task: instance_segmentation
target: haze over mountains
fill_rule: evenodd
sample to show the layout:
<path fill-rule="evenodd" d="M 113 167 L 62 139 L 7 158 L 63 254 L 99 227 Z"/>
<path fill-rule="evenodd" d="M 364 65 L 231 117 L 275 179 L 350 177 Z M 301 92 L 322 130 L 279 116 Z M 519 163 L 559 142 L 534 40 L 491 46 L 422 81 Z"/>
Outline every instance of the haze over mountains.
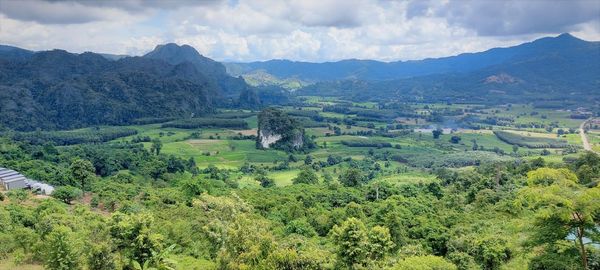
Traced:
<path fill-rule="evenodd" d="M 345 60 L 334 62 L 315 63 L 284 60 L 272 60 L 260 62 L 240 63 L 227 63 L 228 71 L 233 75 L 239 75 L 250 74 L 257 71 L 263 71 L 280 78 L 288 78 L 292 77 L 311 82 L 327 80 L 357 79 L 368 80 L 377 80 L 400 79 L 442 73 L 460 73 L 473 71 L 492 66 L 525 61 L 537 58 L 563 57 L 567 58 L 588 55 L 592 57 L 598 57 L 600 42 L 587 42 L 566 33 L 555 37 L 547 37 L 512 47 L 502 48 L 495 48 L 482 52 L 461 54 L 456 56 L 410 61 L 385 62 L 370 60 Z"/>
<path fill-rule="evenodd" d="M 188 117 L 209 113 L 218 107 L 239 108 L 256 108 L 263 104 L 285 102 L 285 95 L 308 95 L 339 96 L 359 100 L 389 100 L 418 101 L 423 99 L 453 102 L 537 102 L 573 104 L 598 104 L 600 92 L 600 43 L 581 40 L 568 33 L 507 48 L 494 48 L 484 52 L 463 54 L 456 56 L 416 61 L 383 62 L 367 60 L 347 60 L 323 63 L 294 62 L 285 60 L 245 63 L 221 63 L 203 56 L 190 46 L 172 44 L 158 45 L 154 50 L 141 57 L 135 57 L 90 53 L 75 54 L 60 50 L 34 52 L 10 46 L 0 46 L 0 125 L 21 130 L 68 128 L 104 124 L 126 124 L 137 118 L 154 117 Z M 280 87 L 291 82 L 295 91 L 289 92 Z M 248 85 L 239 75 L 253 79 L 249 80 L 255 87 Z"/>

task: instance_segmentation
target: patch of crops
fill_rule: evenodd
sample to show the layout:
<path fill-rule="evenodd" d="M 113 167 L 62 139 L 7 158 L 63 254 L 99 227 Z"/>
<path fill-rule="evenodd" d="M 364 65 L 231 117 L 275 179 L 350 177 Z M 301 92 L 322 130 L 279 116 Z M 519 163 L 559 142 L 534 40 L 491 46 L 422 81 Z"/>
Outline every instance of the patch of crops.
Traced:
<path fill-rule="evenodd" d="M 523 136 L 518 134 L 505 131 L 493 131 L 497 138 L 509 144 L 516 145 L 521 147 L 534 148 L 565 148 L 570 145 L 565 141 L 556 139 L 535 137 Z"/>

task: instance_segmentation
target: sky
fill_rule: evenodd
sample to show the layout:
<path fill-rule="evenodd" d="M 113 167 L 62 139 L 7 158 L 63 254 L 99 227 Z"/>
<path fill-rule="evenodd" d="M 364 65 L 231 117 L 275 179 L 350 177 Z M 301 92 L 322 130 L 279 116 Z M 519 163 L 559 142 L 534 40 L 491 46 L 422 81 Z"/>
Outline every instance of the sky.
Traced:
<path fill-rule="evenodd" d="M 567 32 L 585 40 L 600 41 L 600 0 L 477 0 L 263 0 L 74 0 L 0 0 L 0 43 L 32 50 L 64 49 L 76 53 L 88 51 L 117 54 L 142 55 L 153 49 L 156 45 L 171 42 L 191 45 L 204 55 L 219 61 L 243 62 L 276 59 L 318 62 L 346 59 L 371 59 L 384 61 L 413 60 L 455 55 L 460 53 L 482 51 L 490 48 L 511 46 L 546 36 L 553 36 Z"/>

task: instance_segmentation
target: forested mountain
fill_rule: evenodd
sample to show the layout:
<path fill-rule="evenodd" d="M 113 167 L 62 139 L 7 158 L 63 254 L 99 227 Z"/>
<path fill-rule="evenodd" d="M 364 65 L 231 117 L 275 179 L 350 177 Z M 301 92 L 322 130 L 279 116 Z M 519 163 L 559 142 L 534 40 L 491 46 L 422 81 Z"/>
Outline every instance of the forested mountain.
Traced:
<path fill-rule="evenodd" d="M 60 50 L 33 52 L 9 46 L 0 47 L 0 125 L 20 130 L 67 128 L 74 128 L 88 125 L 129 123 L 132 119 L 144 117 L 187 117 L 213 111 L 216 105 L 228 106 L 236 103 L 239 95 L 248 96 L 248 91 L 253 91 L 241 80 L 226 75 L 222 65 L 207 58 L 201 57 L 192 47 L 170 44 L 163 46 L 143 57 L 127 57 L 116 60 L 109 60 L 103 55 L 92 53 L 75 54 Z M 193 52 L 199 59 L 184 58 Z M 245 98 L 244 103 L 259 101 Z M 165 52 L 162 48 L 174 48 Z"/>
<path fill-rule="evenodd" d="M 221 63 L 203 56 L 192 47 L 188 45 L 184 45 L 180 46 L 173 43 L 167 43 L 169 44 L 159 45 L 152 51 L 143 56 L 145 58 L 163 60 L 171 64 L 175 65 L 187 62 L 193 64 L 196 69 L 207 77 L 210 83 L 214 85 L 227 96 L 232 97 L 237 97 L 241 91 L 246 90 L 247 85 L 242 78 L 235 78 L 228 75 L 225 66 Z"/>
<path fill-rule="evenodd" d="M 534 59 L 540 60 L 547 58 L 587 55 L 600 62 L 599 52 L 600 42 L 588 42 L 577 38 L 569 34 L 563 34 L 559 36 L 543 38 L 516 46 L 504 48 L 494 48 L 480 53 L 466 53 L 455 56 L 411 61 L 384 62 L 369 60 L 344 60 L 336 62 L 314 63 L 283 60 L 273 60 L 262 62 L 240 63 L 227 63 L 228 70 L 231 74 L 240 75 L 261 70 L 280 78 L 296 78 L 308 81 L 326 81 L 347 79 L 376 80 L 398 79 L 435 74 L 471 72 L 492 66 L 513 64 Z M 570 63 L 577 66 L 578 62 L 574 60 Z"/>
<path fill-rule="evenodd" d="M 355 79 L 317 83 L 300 90 L 298 94 L 305 95 L 318 94 L 336 96 L 342 95 L 359 100 L 369 99 L 373 100 L 394 98 L 407 100 L 420 100 L 486 102 L 543 102 L 547 105 L 556 104 L 565 105 L 586 103 L 592 106 L 600 97 L 600 81 L 597 76 L 600 72 L 600 43 L 583 41 L 567 34 L 553 38 L 545 38 L 515 47 L 503 49 L 494 49 L 483 53 L 457 57 L 444 62 L 440 59 L 423 61 L 441 61 L 449 65 L 463 61 L 466 66 L 462 69 L 457 67 L 456 72 L 435 74 L 402 79 L 374 81 L 359 80 Z M 490 59 L 490 65 L 469 71 L 465 70 L 480 65 L 484 58 Z M 474 65 L 466 65 L 470 60 Z M 500 61 L 503 57 L 507 60 Z"/>
<path fill-rule="evenodd" d="M 15 59 L 19 60 L 28 59 L 34 52 L 16 47 L 12 46 L 2 45 L 0 45 L 0 55 L 2 55 L 2 58 L 9 59 Z"/>

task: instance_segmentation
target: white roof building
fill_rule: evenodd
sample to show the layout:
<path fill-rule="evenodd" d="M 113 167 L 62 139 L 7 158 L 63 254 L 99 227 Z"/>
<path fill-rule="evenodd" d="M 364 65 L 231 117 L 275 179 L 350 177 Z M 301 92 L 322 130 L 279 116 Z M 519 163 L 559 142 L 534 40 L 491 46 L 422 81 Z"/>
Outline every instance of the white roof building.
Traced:
<path fill-rule="evenodd" d="M 8 169 L 0 167 L 0 185 L 1 183 L 5 190 L 9 190 L 21 188 L 26 188 L 27 186 L 27 178 L 21 174 L 13 170 Z"/>
<path fill-rule="evenodd" d="M 49 195 L 54 191 L 54 187 L 50 185 L 44 183 L 29 179 L 24 176 L 18 172 L 13 170 L 0 167 L 0 183 L 4 188 L 5 190 L 9 190 L 23 188 L 29 188 L 42 194 Z"/>

